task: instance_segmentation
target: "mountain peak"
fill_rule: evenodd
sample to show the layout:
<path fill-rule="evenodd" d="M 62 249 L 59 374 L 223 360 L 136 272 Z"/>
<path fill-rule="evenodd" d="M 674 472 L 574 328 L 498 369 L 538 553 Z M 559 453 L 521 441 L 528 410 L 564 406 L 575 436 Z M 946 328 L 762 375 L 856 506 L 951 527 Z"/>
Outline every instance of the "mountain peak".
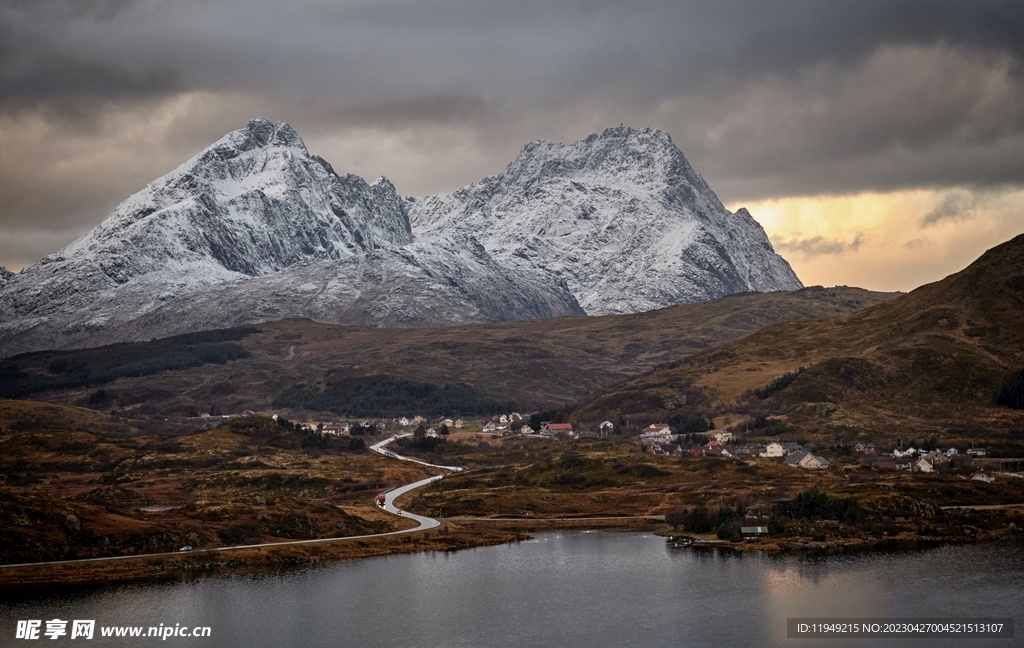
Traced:
<path fill-rule="evenodd" d="M 543 140 L 528 143 L 504 171 L 457 191 L 406 202 L 415 234 L 462 229 L 476 237 L 490 253 L 507 262 L 543 269 L 565 281 L 587 314 L 611 314 L 644 311 L 676 304 L 711 299 L 735 292 L 789 290 L 803 287 L 789 265 L 775 253 L 765 233 L 748 212 L 730 213 L 664 130 L 618 126 L 567 145 Z"/>
<path fill-rule="evenodd" d="M 262 118 L 256 118 L 249 121 L 245 130 L 253 147 L 282 146 L 293 146 L 305 149 L 305 145 L 295 130 L 287 122 L 275 122 Z"/>

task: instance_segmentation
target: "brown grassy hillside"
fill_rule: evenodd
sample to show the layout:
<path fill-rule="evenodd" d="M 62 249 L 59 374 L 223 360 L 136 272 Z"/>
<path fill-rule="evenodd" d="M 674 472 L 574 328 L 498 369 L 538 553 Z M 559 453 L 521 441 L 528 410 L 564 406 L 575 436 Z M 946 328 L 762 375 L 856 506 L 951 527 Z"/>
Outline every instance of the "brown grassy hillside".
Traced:
<path fill-rule="evenodd" d="M 54 369 L 81 367 L 79 352 L 46 352 L 20 356 L 0 362 L 0 378 L 10 390 L 50 383 L 52 387 L 23 394 L 19 397 L 81 404 L 113 412 L 154 416 L 185 416 L 189 411 L 225 413 L 266 410 L 280 393 L 301 384 L 314 391 L 327 389 L 328 384 L 372 375 L 436 385 L 463 385 L 481 398 L 516 402 L 520 408 L 531 409 L 574 401 L 627 377 L 741 337 L 778 321 L 846 314 L 890 299 L 896 295 L 846 287 L 828 288 L 815 287 L 792 292 L 735 295 L 710 302 L 678 306 L 636 315 L 564 318 L 431 329 L 379 329 L 344 327 L 294 320 L 260 325 L 257 331 L 236 335 L 205 335 L 201 341 L 206 354 L 229 359 L 221 365 L 214 361 L 178 370 L 161 370 L 147 376 L 123 377 L 102 384 L 70 385 L 67 373 L 53 373 Z M 190 363 L 196 347 L 190 339 L 174 345 L 151 343 L 107 347 L 113 359 L 138 356 L 138 366 L 153 368 L 142 345 L 150 344 L 154 353 L 166 355 L 169 348 Z M 122 374 L 133 368 L 90 352 L 86 362 L 102 362 L 104 371 Z"/>
<path fill-rule="evenodd" d="M 737 413 L 787 414 L 790 421 L 807 429 L 830 428 L 839 431 L 883 433 L 893 427 L 962 428 L 966 433 L 1019 426 L 1024 422 L 1022 412 L 995 405 L 996 394 L 1015 372 L 1024 368 L 1024 235 L 988 251 L 967 269 L 890 301 L 846 316 L 775 324 L 745 338 L 661 367 L 628 381 L 590 401 L 578 414 L 581 421 L 624 416 L 657 419 L 679 409 L 695 408 L 706 415 Z M 790 384 L 760 397 L 752 392 L 803 368 Z"/>

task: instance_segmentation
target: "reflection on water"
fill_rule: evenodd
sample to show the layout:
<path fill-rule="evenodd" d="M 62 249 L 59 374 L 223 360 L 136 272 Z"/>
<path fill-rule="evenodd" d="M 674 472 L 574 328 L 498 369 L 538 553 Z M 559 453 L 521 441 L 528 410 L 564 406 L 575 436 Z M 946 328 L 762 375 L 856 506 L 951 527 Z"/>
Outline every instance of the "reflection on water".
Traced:
<path fill-rule="evenodd" d="M 23 595 L 0 606 L 0 645 L 9 645 L 18 618 L 96 619 L 98 625 L 207 625 L 213 628 L 213 639 L 145 641 L 135 645 L 282 646 L 697 646 L 792 645 L 867 646 L 866 640 L 786 640 L 787 617 L 1009 617 L 1024 611 L 1024 545 L 992 544 L 897 554 L 870 554 L 811 559 L 716 552 L 700 553 L 673 547 L 657 536 L 610 532 L 542 533 L 532 541 L 453 553 L 416 554 L 354 561 L 320 569 L 256 576 L 223 576 L 183 582 Z M 966 644 L 930 639 L 870 643 L 874 645 L 925 646 Z M 124 640 L 96 639 L 90 645 L 127 645 Z M 1013 645 L 1011 641 L 983 640 L 983 646 Z"/>

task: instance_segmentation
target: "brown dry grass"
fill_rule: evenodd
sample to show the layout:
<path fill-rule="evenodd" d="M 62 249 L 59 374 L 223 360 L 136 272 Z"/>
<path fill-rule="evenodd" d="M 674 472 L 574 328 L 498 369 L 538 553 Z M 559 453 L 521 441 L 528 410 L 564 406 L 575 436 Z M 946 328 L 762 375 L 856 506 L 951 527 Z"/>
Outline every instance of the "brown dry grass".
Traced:
<path fill-rule="evenodd" d="M 631 416 L 636 422 L 658 420 L 681 405 L 684 396 L 689 396 L 690 406 L 712 416 L 742 420 L 752 412 L 776 414 L 805 412 L 793 420 L 801 432 L 867 436 L 894 444 L 897 436 L 938 434 L 958 439 L 1002 439 L 1010 430 L 1024 426 L 1024 412 L 996 406 L 995 396 L 1012 374 L 1024 366 L 1024 300 L 1024 239 L 1024 235 L 991 250 L 962 272 L 898 298 L 843 317 L 796 321 L 771 325 L 748 337 L 655 369 L 593 399 L 576 414 L 582 422 Z M 806 370 L 791 385 L 762 400 L 750 393 L 803 366 Z"/>
<path fill-rule="evenodd" d="M 214 405 L 226 412 L 267 411 L 275 395 L 297 383 L 319 384 L 333 376 L 387 375 L 439 384 L 467 383 L 491 398 L 516 401 L 527 409 L 567 403 L 656 366 L 737 339 L 776 322 L 844 314 L 891 299 L 895 294 L 840 287 L 827 289 L 811 288 L 793 292 L 736 295 L 704 303 L 684 305 L 633 315 L 563 318 L 430 329 L 373 329 L 335 326 L 295 320 L 261 324 L 260 332 L 246 337 L 240 342 L 251 354 L 250 358 L 138 378 L 121 378 L 104 386 L 111 407 L 122 413 L 164 417 L 184 417 L 191 405 L 204 412 Z M 38 399 L 85 404 L 94 388 L 39 394 Z M 19 359 L 19 366 L 40 372 L 60 353 L 54 352 Z"/>

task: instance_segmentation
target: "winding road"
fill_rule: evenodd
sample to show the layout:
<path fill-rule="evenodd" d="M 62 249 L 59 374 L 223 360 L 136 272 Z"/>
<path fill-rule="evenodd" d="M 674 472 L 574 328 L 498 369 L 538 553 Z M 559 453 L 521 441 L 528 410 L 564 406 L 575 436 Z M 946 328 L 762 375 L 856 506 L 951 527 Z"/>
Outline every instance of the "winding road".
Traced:
<path fill-rule="evenodd" d="M 437 519 L 413 514 L 398 509 L 394 503 L 398 497 L 441 479 L 450 473 L 464 471 L 462 467 L 437 465 L 400 455 L 389 450 L 385 447 L 400 438 L 412 436 L 411 432 L 387 438 L 371 446 L 370 450 L 392 459 L 414 463 L 446 472 L 405 485 L 386 492 L 383 508 L 386 512 L 416 521 L 418 526 L 406 529 L 382 533 L 303 540 L 284 541 L 191 550 L 188 555 L 197 555 L 240 550 L 287 546 L 309 545 L 332 542 L 361 540 L 419 532 L 438 527 L 440 523 Z M 182 556 L 182 551 L 92 558 L 0 565 L 0 570 L 23 567 L 85 563 L 177 556 Z M 573 518 L 515 518 L 511 517 L 483 518 L 460 517 L 450 519 L 500 522 L 505 521 L 569 521 L 633 519 L 664 519 L 664 516 L 618 516 L 614 517 Z"/>
<path fill-rule="evenodd" d="M 247 549 L 318 544 L 330 542 L 349 541 L 398 535 L 422 531 L 440 526 L 439 520 L 400 511 L 394 504 L 395 499 L 406 493 L 441 479 L 448 473 L 444 473 L 402 486 L 385 493 L 385 503 L 382 508 L 387 512 L 416 521 L 418 526 L 402 530 L 372 534 L 304 540 L 285 541 L 192 550 L 188 555 L 197 555 Z M 6 569 L 35 566 L 101 562 L 161 557 L 180 556 L 183 552 L 178 551 L 93 558 L 0 565 L 0 569 Z M 393 453 L 386 449 L 387 445 L 399 438 L 412 435 L 404 434 L 390 437 L 374 445 L 369 449 L 388 457 L 450 472 L 462 471 L 460 467 L 435 465 Z"/>

